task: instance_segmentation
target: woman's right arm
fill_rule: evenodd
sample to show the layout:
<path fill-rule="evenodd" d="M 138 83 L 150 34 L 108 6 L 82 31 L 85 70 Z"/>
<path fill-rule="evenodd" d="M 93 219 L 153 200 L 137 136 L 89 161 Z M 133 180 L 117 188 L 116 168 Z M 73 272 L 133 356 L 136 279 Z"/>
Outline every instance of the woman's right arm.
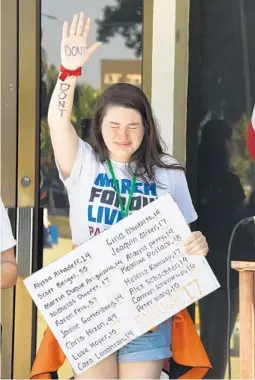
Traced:
<path fill-rule="evenodd" d="M 77 153 L 78 147 L 78 137 L 74 128 L 71 123 L 71 117 L 76 81 L 76 76 L 67 76 L 64 80 L 59 77 L 57 83 L 53 92 L 48 111 L 48 121 L 54 153 L 62 174 L 65 177 L 69 177 L 73 167 Z M 90 47 L 86 46 L 91 23 L 90 19 L 85 20 L 84 14 L 80 12 L 80 15 L 74 15 L 70 29 L 68 31 L 68 23 L 64 22 L 61 46 L 61 66 L 68 70 L 75 70 L 83 66 L 88 59 L 92 56 L 101 44 L 99 41 Z"/>
<path fill-rule="evenodd" d="M 51 98 L 48 114 L 48 123 L 50 130 L 52 144 L 55 156 L 61 171 L 63 177 L 69 177 L 76 157 L 78 146 L 78 137 L 76 132 L 71 123 L 71 115 L 73 103 L 74 91 L 76 83 L 76 77 L 68 77 L 63 83 L 59 78 L 58 80 Z"/>

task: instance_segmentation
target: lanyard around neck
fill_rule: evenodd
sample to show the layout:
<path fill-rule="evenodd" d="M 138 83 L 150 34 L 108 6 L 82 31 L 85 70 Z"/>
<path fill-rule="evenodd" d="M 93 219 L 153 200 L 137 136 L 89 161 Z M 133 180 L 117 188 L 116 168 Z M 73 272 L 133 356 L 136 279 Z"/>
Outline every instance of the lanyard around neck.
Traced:
<path fill-rule="evenodd" d="M 128 216 L 131 203 L 135 188 L 136 180 L 136 175 L 133 175 L 132 180 L 131 189 L 129 194 L 128 201 L 126 207 L 124 207 L 122 200 L 118 183 L 116 179 L 115 173 L 111 162 L 110 159 L 107 159 L 108 167 L 111 174 L 115 191 L 116 191 L 120 206 L 122 216 L 124 219 L 127 215 Z"/>

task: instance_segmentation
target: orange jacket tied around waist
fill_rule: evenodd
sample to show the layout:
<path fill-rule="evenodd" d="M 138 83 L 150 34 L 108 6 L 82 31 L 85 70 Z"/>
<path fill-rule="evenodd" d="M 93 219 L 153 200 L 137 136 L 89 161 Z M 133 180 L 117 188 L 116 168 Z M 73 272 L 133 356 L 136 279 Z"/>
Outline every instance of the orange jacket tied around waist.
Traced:
<path fill-rule="evenodd" d="M 168 373 L 170 378 L 175 379 L 202 379 L 207 372 L 211 365 L 192 320 L 187 310 L 185 309 L 173 316 L 172 335 L 172 358 L 169 360 L 165 360 L 164 371 Z M 30 378 L 33 379 L 52 379 L 57 378 L 56 372 L 63 364 L 65 360 L 65 356 L 53 334 L 48 327 L 46 330 L 31 371 Z"/>
<path fill-rule="evenodd" d="M 172 357 L 164 361 L 164 372 L 168 373 L 170 379 L 202 379 L 207 372 L 211 368 L 211 364 L 200 339 L 193 322 L 187 310 L 185 309 L 175 315 L 172 319 L 172 339 L 171 343 Z M 62 350 L 51 330 L 47 327 L 35 359 L 30 375 L 30 379 L 58 379 L 57 372 L 60 367 L 64 364 L 65 359 L 65 355 Z"/>

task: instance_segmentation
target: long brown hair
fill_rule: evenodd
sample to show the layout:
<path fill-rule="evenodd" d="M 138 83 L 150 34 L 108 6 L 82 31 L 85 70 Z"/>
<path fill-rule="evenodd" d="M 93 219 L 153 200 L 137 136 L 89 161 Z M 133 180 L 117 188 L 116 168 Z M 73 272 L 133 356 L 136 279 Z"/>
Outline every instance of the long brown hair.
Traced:
<path fill-rule="evenodd" d="M 108 108 L 112 106 L 118 106 L 133 109 L 139 112 L 142 118 L 144 129 L 144 136 L 141 145 L 133 154 L 130 159 L 129 166 L 130 173 L 132 173 L 131 162 L 136 162 L 136 174 L 138 174 L 145 180 L 151 180 L 156 181 L 155 176 L 155 167 L 171 169 L 175 169 L 184 170 L 178 163 L 168 164 L 162 157 L 165 155 L 164 150 L 166 147 L 160 137 L 157 124 L 153 115 L 152 109 L 147 98 L 141 89 L 133 85 L 125 83 L 117 83 L 105 90 L 97 105 L 95 114 L 91 125 L 89 142 L 98 156 L 101 162 L 105 162 L 108 157 L 108 151 L 102 136 L 101 129 L 102 122 Z"/>

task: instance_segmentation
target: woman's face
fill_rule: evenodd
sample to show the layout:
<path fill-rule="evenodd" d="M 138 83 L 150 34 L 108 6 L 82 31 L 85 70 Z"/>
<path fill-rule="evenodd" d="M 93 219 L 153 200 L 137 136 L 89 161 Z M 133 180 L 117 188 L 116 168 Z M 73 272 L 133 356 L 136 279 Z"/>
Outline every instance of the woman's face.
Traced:
<path fill-rule="evenodd" d="M 102 135 L 108 151 L 110 159 L 119 162 L 128 162 L 133 154 L 141 145 L 144 135 L 144 127 L 140 113 L 134 109 L 117 106 L 113 106 L 108 108 L 108 109 L 102 123 Z"/>

